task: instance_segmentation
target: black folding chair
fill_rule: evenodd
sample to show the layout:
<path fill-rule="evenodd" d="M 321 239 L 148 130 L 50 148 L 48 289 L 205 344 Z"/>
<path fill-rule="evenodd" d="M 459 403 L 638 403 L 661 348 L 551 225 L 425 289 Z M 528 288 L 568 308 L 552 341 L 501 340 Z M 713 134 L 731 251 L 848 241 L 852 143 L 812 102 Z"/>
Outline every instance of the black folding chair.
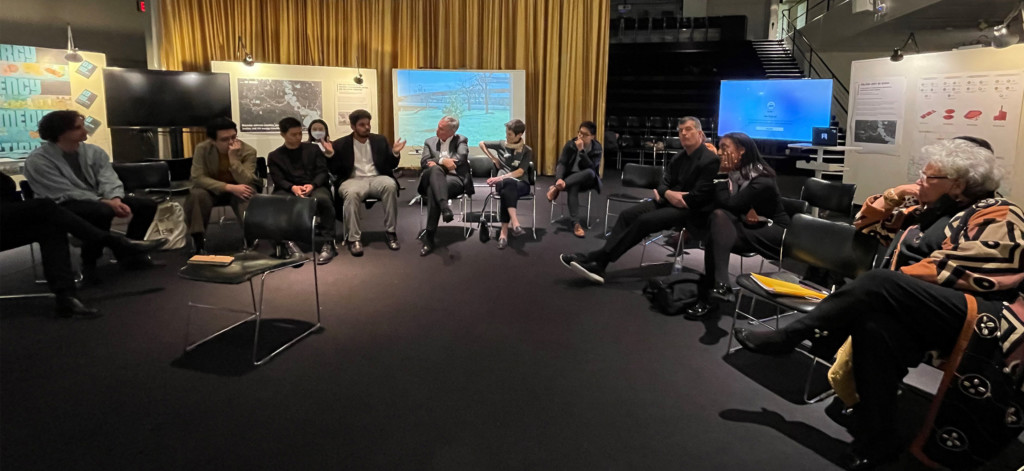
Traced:
<path fill-rule="evenodd" d="M 320 307 L 317 264 L 303 253 L 294 254 L 286 258 L 276 258 L 251 251 L 235 254 L 233 262 L 227 266 L 188 264 L 179 270 L 179 276 L 189 280 L 210 283 L 235 285 L 248 282 L 252 301 L 252 311 L 194 303 L 190 298 L 185 338 L 187 352 L 245 322 L 255 319 L 252 360 L 254 365 L 261 365 L 282 351 L 320 328 Z M 312 266 L 315 301 L 315 324 L 308 328 L 274 351 L 260 358 L 258 349 L 266 279 L 269 274 L 290 267 L 297 267 L 307 262 Z M 251 199 L 243 220 L 243 230 L 247 242 L 259 239 L 304 242 L 308 239 L 310 246 L 315 246 L 315 232 L 316 200 L 308 198 L 298 198 L 281 195 L 256 195 Z M 246 318 L 192 344 L 188 344 L 192 308 L 202 308 L 250 314 Z M 256 276 L 260 277 L 258 300 L 253 280 Z"/>

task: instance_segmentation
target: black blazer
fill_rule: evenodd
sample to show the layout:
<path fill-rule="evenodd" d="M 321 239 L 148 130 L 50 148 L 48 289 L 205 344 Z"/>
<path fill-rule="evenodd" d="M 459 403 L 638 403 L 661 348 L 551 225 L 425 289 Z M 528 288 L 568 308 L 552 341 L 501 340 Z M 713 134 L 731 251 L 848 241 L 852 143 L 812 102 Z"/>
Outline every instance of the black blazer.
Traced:
<path fill-rule="evenodd" d="M 715 187 L 714 180 L 718 173 L 720 165 L 720 157 L 702 144 L 694 151 L 692 155 L 688 155 L 685 150 L 676 153 L 670 161 L 662 182 L 656 190 L 663 199 L 667 190 L 689 192 L 683 198 L 690 210 L 697 212 L 710 212 L 714 205 Z"/>
<path fill-rule="evenodd" d="M 291 191 L 292 186 L 305 184 L 308 182 L 295 181 L 294 163 L 288 157 L 286 147 L 283 145 L 268 154 L 268 170 L 276 189 Z M 316 188 L 326 187 L 330 181 L 324 155 L 317 145 L 306 142 L 300 144 L 302 151 L 302 167 L 311 184 Z"/>
<path fill-rule="evenodd" d="M 742 221 L 749 210 L 753 208 L 758 215 L 772 219 L 774 223 L 782 227 L 788 227 L 790 219 L 782 204 L 775 177 L 764 175 L 759 175 L 752 180 L 735 194 L 730 194 L 728 188 L 728 182 L 717 186 L 716 207 L 721 208 L 739 217 Z"/>
<path fill-rule="evenodd" d="M 448 150 L 450 157 L 456 161 L 456 175 L 462 180 L 466 195 L 470 195 L 474 194 L 474 189 L 472 181 L 472 174 L 469 162 L 468 139 L 464 136 L 455 134 L 450 141 Z M 421 155 L 421 168 L 426 169 L 429 162 L 439 163 L 441 152 L 440 146 L 441 142 L 435 135 L 425 140 Z"/>
<path fill-rule="evenodd" d="M 583 171 L 593 171 L 597 184 L 597 191 L 600 193 L 602 186 L 600 175 L 600 164 L 603 152 L 602 146 L 596 139 L 592 141 L 591 151 L 587 152 L 578 150 L 575 143 L 575 139 L 570 139 L 563 147 L 557 163 L 555 176 L 556 180 L 565 178 L 573 167 L 576 159 L 580 160 L 579 168 Z"/>
<path fill-rule="evenodd" d="M 333 157 L 328 160 L 328 168 L 337 178 L 336 186 L 340 184 L 351 177 L 354 167 L 354 133 L 333 141 L 333 146 L 335 153 Z M 398 182 L 394 175 L 394 171 L 399 164 L 400 158 L 392 153 L 392 147 L 387 138 L 381 135 L 371 133 L 368 139 L 374 166 L 379 174 L 393 178 L 400 189 Z"/>

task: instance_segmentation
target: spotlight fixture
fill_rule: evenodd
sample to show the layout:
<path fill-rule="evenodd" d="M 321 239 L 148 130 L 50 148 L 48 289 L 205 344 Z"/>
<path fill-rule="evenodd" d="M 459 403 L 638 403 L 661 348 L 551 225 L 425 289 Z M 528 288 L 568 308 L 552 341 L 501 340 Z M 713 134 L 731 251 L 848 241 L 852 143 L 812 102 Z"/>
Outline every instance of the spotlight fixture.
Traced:
<path fill-rule="evenodd" d="M 357 75 L 357 76 L 353 78 L 353 82 L 359 85 L 363 84 L 364 80 L 359 67 L 359 57 L 357 53 L 356 57 Z"/>
<path fill-rule="evenodd" d="M 67 36 L 68 40 L 67 47 L 67 51 L 64 57 L 68 62 L 76 63 L 84 60 L 78 50 L 74 45 L 72 32 L 70 22 L 67 25 Z"/>
<path fill-rule="evenodd" d="M 912 31 L 901 46 L 893 49 L 892 55 L 890 57 L 890 61 L 895 62 L 899 62 L 903 60 L 904 56 L 902 50 L 907 48 L 909 44 L 913 45 L 915 52 L 920 53 L 920 50 L 916 40 L 915 34 Z"/>
<path fill-rule="evenodd" d="M 1018 4 L 1010 13 L 1001 24 L 995 27 L 993 31 L 992 45 L 996 48 L 1005 48 L 1017 43 L 1019 39 L 1019 35 L 1009 30 L 1009 25 L 1019 13 L 1024 24 L 1024 0 L 1021 0 Z"/>
<path fill-rule="evenodd" d="M 239 54 L 242 58 L 241 60 L 243 64 L 250 67 L 255 65 L 255 61 L 252 54 L 248 52 L 244 42 L 243 41 L 241 36 L 238 36 L 237 46 Z"/>

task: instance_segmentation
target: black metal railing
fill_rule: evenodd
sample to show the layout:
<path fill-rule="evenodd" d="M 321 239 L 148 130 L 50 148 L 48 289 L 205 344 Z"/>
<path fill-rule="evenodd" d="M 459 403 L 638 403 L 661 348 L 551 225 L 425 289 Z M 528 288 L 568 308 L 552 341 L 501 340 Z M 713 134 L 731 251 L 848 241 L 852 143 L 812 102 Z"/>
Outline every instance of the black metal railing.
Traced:
<path fill-rule="evenodd" d="M 804 34 L 800 32 L 796 25 L 797 20 L 808 17 L 812 14 L 816 15 L 811 21 L 819 19 L 832 8 L 849 2 L 849 0 L 820 0 L 812 5 L 808 5 L 804 12 L 793 18 L 789 18 L 788 9 L 782 11 L 783 43 L 791 52 L 801 70 L 806 78 L 829 79 L 833 80 L 833 98 L 837 119 L 841 123 L 846 123 L 848 114 L 849 90 L 847 86 L 832 70 Z"/>

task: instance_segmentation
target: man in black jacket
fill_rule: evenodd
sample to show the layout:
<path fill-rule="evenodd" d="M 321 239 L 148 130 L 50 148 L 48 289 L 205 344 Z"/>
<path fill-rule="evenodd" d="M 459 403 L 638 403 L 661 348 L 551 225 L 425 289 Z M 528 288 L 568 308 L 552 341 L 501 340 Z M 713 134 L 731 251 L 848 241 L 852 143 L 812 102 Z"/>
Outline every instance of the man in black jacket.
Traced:
<path fill-rule="evenodd" d="M 653 194 L 653 199 L 636 205 L 622 212 L 604 246 L 598 250 L 585 254 L 563 254 L 559 256 L 562 263 L 595 283 L 603 284 L 605 267 L 619 258 L 649 234 L 683 224 L 691 217 L 703 218 L 714 208 L 714 179 L 719 171 L 720 159 L 716 153 L 704 146 L 704 137 L 699 120 L 693 117 L 685 117 L 679 119 L 678 130 L 683 150 L 675 155 L 670 162 L 662 182 Z"/>
<path fill-rule="evenodd" d="M 577 137 L 570 140 L 564 145 L 556 166 L 555 184 L 550 187 L 547 193 L 547 199 L 553 203 L 561 191 L 566 191 L 570 218 L 573 222 L 573 231 L 574 235 L 581 238 L 586 237 L 584 228 L 589 222 L 585 219 L 579 219 L 579 192 L 595 189 L 600 193 L 601 183 L 599 173 L 603 148 L 595 139 L 597 126 L 593 121 L 585 121 L 580 124 Z"/>
<path fill-rule="evenodd" d="M 335 212 L 329 182 L 329 177 L 324 154 L 317 145 L 303 141 L 302 123 L 296 118 L 288 117 L 280 120 L 279 129 L 286 143 L 268 155 L 269 174 L 274 183 L 274 194 L 291 195 L 302 198 L 312 198 L 316 200 L 320 234 L 328 239 L 323 245 L 316 259 L 316 264 L 326 264 L 335 256 L 334 239 Z"/>
<path fill-rule="evenodd" d="M 422 150 L 421 165 L 422 171 L 418 186 L 418 193 L 426 198 L 428 212 L 425 231 L 422 237 L 421 256 L 425 256 L 432 252 L 434 245 L 434 238 L 439 220 L 442 216 L 445 222 L 451 222 L 455 217 L 449 205 L 449 199 L 464 193 L 473 195 L 473 189 L 467 138 L 456 133 L 459 127 L 459 120 L 451 116 L 445 116 L 439 121 L 435 136 L 426 139 Z"/>
<path fill-rule="evenodd" d="M 354 256 L 363 256 L 359 215 L 359 206 L 367 198 L 378 198 L 384 206 L 386 238 L 388 249 L 396 250 L 400 248 L 397 236 L 397 202 L 399 185 L 393 171 L 399 164 L 401 150 L 405 148 L 405 141 L 400 139 L 390 146 L 386 137 L 371 133 L 371 115 L 368 111 L 360 109 L 350 113 L 349 118 L 352 133 L 333 142 L 335 156 L 328 161 L 329 169 L 340 181 L 338 194 L 343 200 L 343 220 L 349 251 Z"/>

